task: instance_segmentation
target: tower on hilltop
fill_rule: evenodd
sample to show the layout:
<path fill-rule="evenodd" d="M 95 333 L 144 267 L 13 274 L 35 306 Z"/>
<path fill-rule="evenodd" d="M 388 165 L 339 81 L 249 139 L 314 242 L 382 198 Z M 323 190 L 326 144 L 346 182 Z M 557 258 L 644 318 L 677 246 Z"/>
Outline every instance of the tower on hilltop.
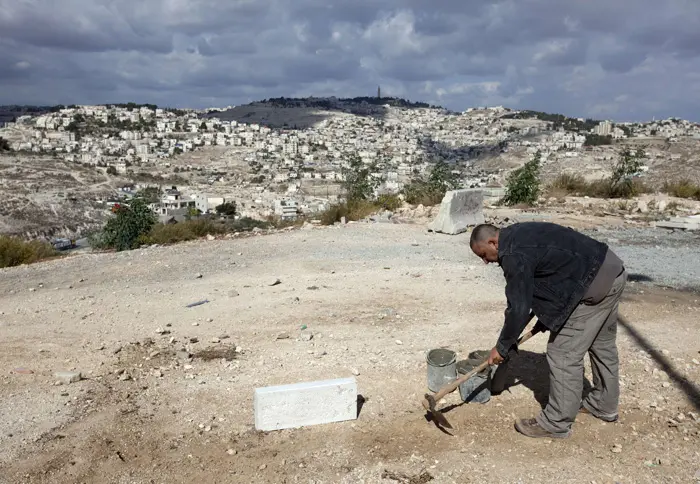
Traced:
<path fill-rule="evenodd" d="M 380 86 L 378 86 L 377 93 L 377 98 L 381 98 L 381 90 Z"/>

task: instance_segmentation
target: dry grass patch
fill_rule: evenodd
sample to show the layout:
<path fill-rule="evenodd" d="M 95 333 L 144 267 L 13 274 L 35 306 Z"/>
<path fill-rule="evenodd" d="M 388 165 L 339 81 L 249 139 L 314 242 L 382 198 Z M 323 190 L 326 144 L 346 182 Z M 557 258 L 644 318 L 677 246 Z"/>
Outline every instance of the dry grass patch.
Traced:
<path fill-rule="evenodd" d="M 58 256 L 58 253 L 49 243 L 41 241 L 26 241 L 19 238 L 7 236 L 0 236 L 0 268 L 10 267 L 32 263 Z"/>

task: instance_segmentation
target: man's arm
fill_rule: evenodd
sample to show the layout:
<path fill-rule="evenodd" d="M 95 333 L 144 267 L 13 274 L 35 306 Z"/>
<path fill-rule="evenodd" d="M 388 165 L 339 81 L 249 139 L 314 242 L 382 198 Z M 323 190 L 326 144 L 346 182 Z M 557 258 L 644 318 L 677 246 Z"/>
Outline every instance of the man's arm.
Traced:
<path fill-rule="evenodd" d="M 505 311 L 505 321 L 496 346 L 498 353 L 504 358 L 529 322 L 534 288 L 534 268 L 523 258 L 512 254 L 501 258 L 501 264 L 506 280 L 506 287 L 505 292 L 507 300 L 507 307 Z"/>

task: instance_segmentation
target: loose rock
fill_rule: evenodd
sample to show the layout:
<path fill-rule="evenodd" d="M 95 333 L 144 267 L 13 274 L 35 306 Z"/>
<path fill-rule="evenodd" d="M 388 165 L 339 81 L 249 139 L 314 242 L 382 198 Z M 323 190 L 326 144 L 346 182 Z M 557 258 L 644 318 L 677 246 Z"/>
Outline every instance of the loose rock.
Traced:
<path fill-rule="evenodd" d="M 63 383 L 68 384 L 77 382 L 81 380 L 82 376 L 80 372 L 56 372 L 54 376 Z"/>
<path fill-rule="evenodd" d="M 621 453 L 622 451 L 622 446 L 619 444 L 614 444 L 611 450 L 611 452 L 616 453 Z"/>

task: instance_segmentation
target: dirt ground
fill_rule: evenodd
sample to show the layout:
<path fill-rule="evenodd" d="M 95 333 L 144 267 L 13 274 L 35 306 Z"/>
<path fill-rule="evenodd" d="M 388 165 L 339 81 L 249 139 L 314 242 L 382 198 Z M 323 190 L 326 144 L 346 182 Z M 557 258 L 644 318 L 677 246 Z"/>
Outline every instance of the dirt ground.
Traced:
<path fill-rule="evenodd" d="M 513 429 L 513 419 L 534 416 L 547 398 L 546 335 L 529 340 L 512 364 L 512 387 L 487 403 L 458 405 L 446 414 L 456 430 L 448 436 L 427 420 L 420 402 L 426 388 L 426 351 L 447 346 L 464 358 L 472 350 L 492 348 L 500 330 L 505 302 L 501 269 L 484 265 L 468 251 L 468 234 L 449 236 L 427 233 L 424 226 L 396 224 L 351 224 L 343 226 L 296 230 L 264 236 L 198 242 L 112 254 L 76 254 L 65 259 L 0 271 L 0 483 L 389 483 L 542 482 L 628 483 L 693 482 L 700 479 L 699 296 L 630 282 L 621 310 L 624 317 L 619 334 L 622 373 L 621 420 L 611 425 L 581 414 L 569 440 L 527 439 Z M 254 430 L 253 392 L 256 387 L 357 375 L 360 412 L 356 421 L 265 433 Z M 83 381 L 58 385 L 55 371 L 82 371 Z M 314 336 L 309 342 L 300 337 L 303 324 Z M 446 398 L 446 405 L 460 404 L 458 392 Z M 189 309 L 188 303 L 209 301 Z"/>

